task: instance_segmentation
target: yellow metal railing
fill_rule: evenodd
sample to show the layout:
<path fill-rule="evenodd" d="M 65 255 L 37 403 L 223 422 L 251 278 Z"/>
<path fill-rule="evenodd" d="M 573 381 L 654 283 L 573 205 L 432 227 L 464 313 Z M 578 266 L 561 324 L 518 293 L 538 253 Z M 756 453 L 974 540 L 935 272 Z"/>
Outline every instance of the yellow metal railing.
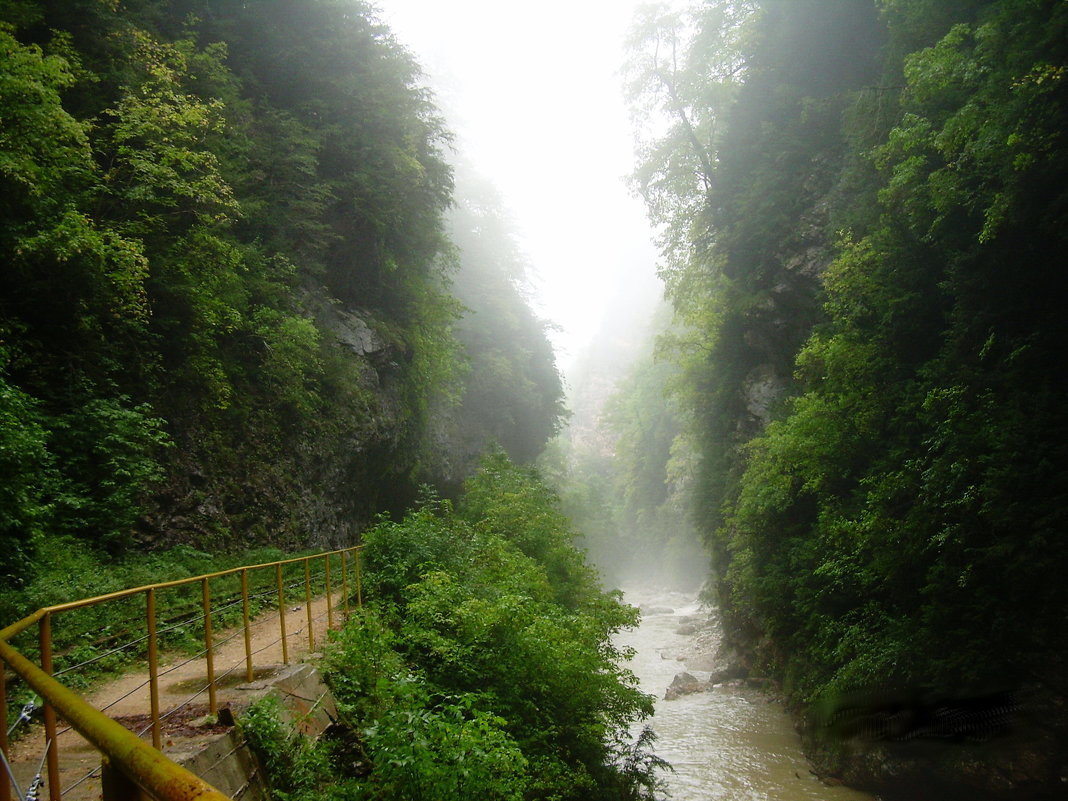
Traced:
<path fill-rule="evenodd" d="M 253 681 L 254 673 L 251 626 L 249 575 L 273 568 L 283 662 L 289 664 L 289 638 L 286 631 L 285 566 L 303 563 L 304 604 L 307 609 L 307 650 L 314 650 L 312 564 L 322 560 L 326 607 L 326 628 L 333 628 L 336 581 L 330 570 L 335 557 L 340 564 L 341 608 L 347 617 L 353 595 L 358 606 L 362 606 L 360 546 L 324 553 L 235 568 L 168 582 L 153 584 L 43 608 L 0 631 L 0 659 L 42 698 L 49 801 L 61 801 L 57 731 L 57 713 L 102 754 L 104 800 L 146 797 L 166 801 L 193 798 L 218 801 L 227 797 L 159 752 L 162 742 L 159 691 L 159 638 L 157 628 L 157 598 L 161 590 L 199 583 L 209 714 L 217 714 L 211 581 L 236 574 L 240 580 L 246 680 Z M 52 620 L 62 613 L 143 594 L 152 746 L 87 702 L 53 677 Z M 6 765 L 11 760 L 8 738 L 6 671 L 0 666 L 0 748 Z M 22 655 L 8 641 L 36 624 L 38 631 L 39 665 Z M 11 801 L 12 779 L 0 767 L 0 801 Z"/>

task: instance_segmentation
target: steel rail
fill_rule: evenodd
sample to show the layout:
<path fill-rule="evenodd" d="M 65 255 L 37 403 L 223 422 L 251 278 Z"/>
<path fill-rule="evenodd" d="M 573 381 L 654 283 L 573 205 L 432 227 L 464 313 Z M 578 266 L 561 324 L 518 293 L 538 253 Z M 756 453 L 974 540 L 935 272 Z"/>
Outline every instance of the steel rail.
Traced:
<path fill-rule="evenodd" d="M 44 698 L 114 765 L 118 765 L 125 776 L 149 795 L 162 801 L 228 801 L 227 797 L 206 782 L 172 761 L 117 722 L 91 706 L 74 692 L 54 679 L 0 638 L 0 656 L 24 681 Z"/>
<path fill-rule="evenodd" d="M 307 556 L 296 557 L 253 565 L 236 567 L 211 573 L 164 582 L 156 583 L 114 592 L 94 597 L 41 608 L 22 619 L 0 630 L 0 639 L 7 640 L 21 632 L 40 620 L 44 615 L 77 609 L 146 592 L 150 589 L 165 589 L 223 576 L 236 574 L 244 570 L 250 571 L 301 562 L 311 559 L 322 559 L 345 552 L 359 551 L 362 546 L 351 547 Z"/>
<path fill-rule="evenodd" d="M 158 693 L 158 634 L 156 623 L 157 591 L 199 582 L 201 586 L 201 613 L 193 617 L 204 621 L 204 638 L 208 686 L 209 706 L 214 711 L 216 678 L 213 662 L 213 643 L 211 579 L 238 574 L 242 586 L 238 598 L 214 608 L 215 613 L 241 603 L 245 641 L 245 675 L 251 677 L 253 664 L 250 637 L 249 572 L 274 567 L 282 638 L 283 660 L 288 663 L 282 566 L 303 562 L 303 580 L 288 586 L 304 584 L 309 648 L 314 646 L 311 604 L 312 585 L 311 562 L 324 559 L 324 582 L 328 606 L 332 603 L 331 558 L 340 556 L 345 614 L 349 612 L 347 557 L 352 556 L 357 606 L 362 606 L 360 546 L 252 565 L 246 565 L 197 576 L 151 584 L 42 608 L 0 630 L 0 662 L 5 663 L 43 698 L 50 799 L 60 800 L 56 722 L 57 712 L 102 754 L 104 799 L 134 798 L 146 794 L 159 801 L 185 801 L 190 798 L 217 801 L 227 798 L 209 784 L 170 760 L 160 752 L 160 719 Z M 92 706 L 53 676 L 52 619 L 56 614 L 130 597 L 144 593 L 147 634 L 125 648 L 148 639 L 152 746 Z M 23 655 L 7 641 L 34 625 L 38 624 L 39 666 Z M 6 683 L 0 663 L 0 713 L 6 719 Z M 0 727 L 0 749 L 7 758 L 9 746 L 6 727 Z M 0 775 L 0 801 L 10 799 L 10 784 Z M 327 629 L 332 628 L 333 609 L 327 608 Z M 271 595 L 276 588 L 270 588 L 254 597 Z M 222 674 L 226 675 L 240 667 L 239 663 Z"/>

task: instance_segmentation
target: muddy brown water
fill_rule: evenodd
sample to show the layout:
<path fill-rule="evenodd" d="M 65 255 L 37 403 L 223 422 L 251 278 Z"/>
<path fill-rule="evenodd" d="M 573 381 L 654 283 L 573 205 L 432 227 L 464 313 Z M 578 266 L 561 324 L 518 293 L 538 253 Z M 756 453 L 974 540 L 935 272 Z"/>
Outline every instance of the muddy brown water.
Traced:
<path fill-rule="evenodd" d="M 714 658 L 719 636 L 715 629 L 702 628 L 695 634 L 683 634 L 692 622 L 709 616 L 690 595 L 629 592 L 625 596 L 628 602 L 648 609 L 639 628 L 618 634 L 617 644 L 635 649 L 636 654 L 629 666 L 639 679 L 643 690 L 656 697 L 655 715 L 646 722 L 658 736 L 653 751 L 675 768 L 665 776 L 671 800 L 680 801 L 876 801 L 870 794 L 842 786 L 827 786 L 812 774 L 791 719 L 779 701 L 759 690 L 726 682 L 709 691 L 686 695 L 670 701 L 663 700 L 666 689 L 678 673 L 685 671 L 704 681 L 715 666 Z"/>

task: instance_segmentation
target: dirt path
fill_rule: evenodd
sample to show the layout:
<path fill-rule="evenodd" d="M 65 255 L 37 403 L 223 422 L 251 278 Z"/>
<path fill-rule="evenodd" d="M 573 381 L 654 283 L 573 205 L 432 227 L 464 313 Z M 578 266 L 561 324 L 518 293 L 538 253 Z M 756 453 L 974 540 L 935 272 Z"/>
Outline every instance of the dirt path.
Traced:
<path fill-rule="evenodd" d="M 177 653 L 165 653 L 160 656 L 159 685 L 162 742 L 164 751 L 181 739 L 204 734 L 221 727 L 206 725 L 208 702 L 206 660 Z M 142 668 L 107 682 L 85 695 L 88 702 L 151 742 L 150 700 L 147 668 Z M 95 801 L 101 797 L 99 774 L 100 754 L 89 744 L 60 720 L 56 743 L 60 767 L 60 784 L 64 801 Z M 240 689 L 246 682 L 246 655 L 242 628 L 215 632 L 213 655 L 218 709 L 239 701 L 247 691 Z M 257 674 L 283 662 L 279 615 L 274 611 L 261 614 L 251 624 L 253 663 Z M 25 793 L 41 762 L 44 745 L 44 726 L 36 725 L 12 746 L 11 762 L 20 788 Z M 301 604 L 288 604 L 285 619 L 289 662 L 299 661 L 309 652 L 307 608 Z M 320 648 L 326 637 L 328 613 L 325 597 L 312 601 L 312 629 L 314 648 Z M 332 613 L 334 627 L 340 625 L 345 612 L 335 608 Z M 41 789 L 40 798 L 48 799 L 48 789 Z"/>

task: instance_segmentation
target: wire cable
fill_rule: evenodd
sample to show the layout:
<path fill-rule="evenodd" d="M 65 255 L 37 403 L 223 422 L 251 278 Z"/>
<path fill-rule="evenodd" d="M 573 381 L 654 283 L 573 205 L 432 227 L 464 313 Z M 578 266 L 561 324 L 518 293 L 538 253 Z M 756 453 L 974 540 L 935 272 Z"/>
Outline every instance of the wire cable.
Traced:
<path fill-rule="evenodd" d="M 87 773 L 67 787 L 63 788 L 61 794 L 66 794 L 89 779 L 99 775 L 101 771 L 101 767 L 98 766 L 92 769 Z"/>
<path fill-rule="evenodd" d="M 5 754 L 0 749 L 0 760 L 2 760 L 4 769 L 10 781 L 14 788 L 18 798 L 23 798 L 23 794 L 21 788 L 18 783 L 13 770 Z"/>
<path fill-rule="evenodd" d="M 54 673 L 52 677 L 57 677 L 72 671 L 99 661 L 107 657 L 121 652 L 131 647 L 148 639 L 148 635 L 146 634 L 123 645 L 90 658 L 80 663 L 66 667 Z"/>
<path fill-rule="evenodd" d="M 30 722 L 32 714 L 38 708 L 34 701 L 28 701 L 22 708 L 17 718 L 12 725 L 8 728 L 7 733 L 9 739 L 18 726 L 24 722 Z"/>
<path fill-rule="evenodd" d="M 43 784 L 43 779 L 42 774 L 48 753 L 54 741 L 50 739 L 47 742 L 36 772 L 28 788 L 24 797 L 25 801 L 38 801 L 40 788 Z"/>

